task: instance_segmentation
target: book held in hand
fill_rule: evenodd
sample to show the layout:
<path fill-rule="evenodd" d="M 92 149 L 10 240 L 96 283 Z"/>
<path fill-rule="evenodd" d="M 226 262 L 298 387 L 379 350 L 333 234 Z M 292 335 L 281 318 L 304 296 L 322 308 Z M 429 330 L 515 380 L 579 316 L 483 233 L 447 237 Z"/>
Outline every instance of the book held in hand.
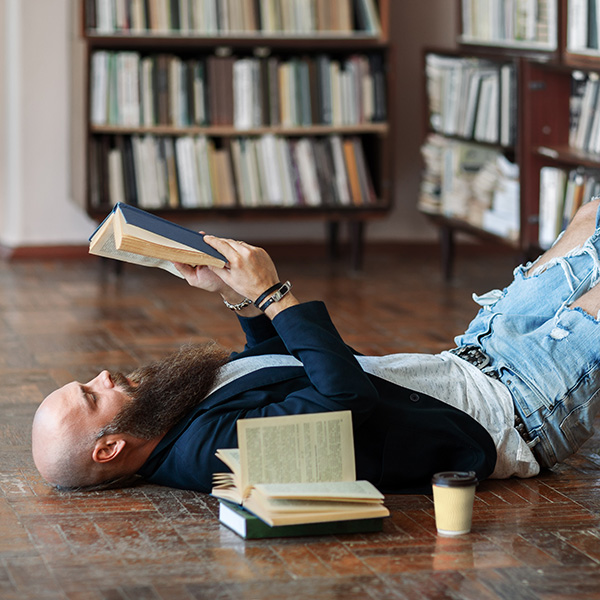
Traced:
<path fill-rule="evenodd" d="M 212 496 L 240 505 L 273 528 L 294 525 L 378 519 L 390 515 L 383 503 L 383 496 L 369 481 L 356 481 L 351 415 L 350 411 L 333 412 L 238 420 L 237 427 L 239 449 L 219 449 L 216 454 L 230 469 L 231 473 L 214 474 Z"/>
<path fill-rule="evenodd" d="M 193 266 L 204 265 L 223 267 L 226 263 L 226 258 L 205 242 L 203 235 L 133 206 L 122 203 L 118 203 L 90 237 L 89 252 L 92 254 L 145 266 L 162 268 L 178 276 L 182 277 L 172 263 L 177 262 Z"/>

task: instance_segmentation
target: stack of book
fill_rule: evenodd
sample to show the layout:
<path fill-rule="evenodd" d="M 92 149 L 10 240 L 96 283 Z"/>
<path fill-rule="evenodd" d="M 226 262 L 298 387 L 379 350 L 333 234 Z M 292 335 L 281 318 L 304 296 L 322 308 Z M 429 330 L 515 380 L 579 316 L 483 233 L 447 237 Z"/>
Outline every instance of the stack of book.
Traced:
<path fill-rule="evenodd" d="M 389 512 L 383 504 L 383 495 L 368 481 L 356 481 L 351 416 L 349 411 L 239 420 L 237 424 L 239 449 L 221 449 L 216 454 L 232 472 L 215 474 L 212 495 L 220 500 L 219 517 L 221 522 L 245 538 L 380 531 Z"/>
<path fill-rule="evenodd" d="M 86 0 L 86 28 L 98 34 L 139 33 L 147 32 L 163 34 L 220 35 L 246 33 L 313 35 L 317 33 L 333 33 L 346 34 L 356 30 L 375 35 L 380 29 L 379 17 L 374 0 L 267 0 L 151 0 Z"/>
<path fill-rule="evenodd" d="M 520 190 L 518 165 L 508 161 L 504 155 L 496 150 L 489 148 L 445 138 L 436 134 L 431 134 L 426 141 L 421 150 L 425 164 L 420 190 L 419 209 L 425 213 L 441 215 L 466 221 L 472 225 L 509 240 L 518 240 L 520 228 Z"/>

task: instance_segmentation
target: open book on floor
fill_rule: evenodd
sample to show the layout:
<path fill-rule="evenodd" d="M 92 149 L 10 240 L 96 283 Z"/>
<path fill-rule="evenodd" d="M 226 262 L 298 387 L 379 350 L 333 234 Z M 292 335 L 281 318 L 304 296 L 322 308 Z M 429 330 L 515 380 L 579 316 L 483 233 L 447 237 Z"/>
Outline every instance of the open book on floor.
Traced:
<path fill-rule="evenodd" d="M 203 235 L 138 208 L 127 204 L 118 203 L 90 237 L 89 252 L 96 255 L 145 266 L 162 268 L 180 277 L 180 273 L 175 268 L 172 263 L 177 262 L 193 265 L 210 265 L 223 268 L 227 260 L 218 252 L 204 241 Z"/>
<path fill-rule="evenodd" d="M 239 449 L 219 449 L 216 455 L 230 468 L 231 472 L 214 474 L 213 496 L 241 505 L 271 526 L 278 526 L 382 518 L 390 514 L 383 504 L 383 496 L 369 481 L 356 481 L 351 416 L 349 411 L 333 412 L 238 420 L 237 425 Z"/>

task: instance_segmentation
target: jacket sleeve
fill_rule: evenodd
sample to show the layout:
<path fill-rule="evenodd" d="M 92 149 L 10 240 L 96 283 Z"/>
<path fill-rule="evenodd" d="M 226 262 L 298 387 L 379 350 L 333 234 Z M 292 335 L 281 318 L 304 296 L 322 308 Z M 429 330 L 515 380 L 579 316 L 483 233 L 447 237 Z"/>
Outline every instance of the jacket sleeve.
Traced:
<path fill-rule="evenodd" d="M 246 417 L 252 417 L 336 410 L 352 410 L 354 423 L 360 422 L 369 415 L 378 399 L 378 393 L 375 387 L 356 359 L 352 351 L 343 341 L 332 322 L 325 306 L 322 302 L 309 302 L 290 307 L 280 313 L 273 319 L 272 325 L 289 353 L 302 362 L 307 377 L 310 383 L 308 387 L 296 390 L 277 402 L 248 411 Z"/>
<path fill-rule="evenodd" d="M 263 315 L 253 317 L 246 317 L 238 316 L 238 320 L 246 339 L 245 350 L 251 349 L 257 345 L 278 335 L 270 320 L 267 316 Z"/>

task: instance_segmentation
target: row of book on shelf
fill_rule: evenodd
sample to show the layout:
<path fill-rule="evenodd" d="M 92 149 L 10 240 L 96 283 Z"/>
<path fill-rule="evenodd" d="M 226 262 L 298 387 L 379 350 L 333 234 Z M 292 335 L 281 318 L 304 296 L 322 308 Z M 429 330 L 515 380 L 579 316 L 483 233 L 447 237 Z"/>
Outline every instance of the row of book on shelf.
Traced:
<path fill-rule="evenodd" d="M 597 73 L 587 73 L 580 71 L 573 71 L 571 79 L 570 114 L 569 139 L 569 145 L 576 149 L 592 153 L 600 153 L 600 80 Z"/>
<path fill-rule="evenodd" d="M 424 212 L 459 219 L 481 229 L 515 242 L 519 237 L 520 203 L 519 169 L 498 151 L 445 138 L 432 133 L 422 147 L 424 167 L 418 208 Z M 583 204 L 600 195 L 600 169 L 578 167 L 570 169 L 544 165 L 540 170 L 539 221 L 538 245 L 543 249 L 548 249 L 567 226 L 577 211 Z"/>
<path fill-rule="evenodd" d="M 500 45 L 527 44 L 535 47 L 554 48 L 557 42 L 557 0 L 462 0 L 461 4 L 462 16 L 462 35 L 465 42 L 473 41 Z"/>
<path fill-rule="evenodd" d="M 207 35 L 251 33 L 272 34 L 279 33 L 308 35 L 318 33 L 348 34 L 357 31 L 376 36 L 380 30 L 380 21 L 376 3 L 371 0 L 264 0 L 86 0 L 86 28 L 96 34 L 143 33 Z"/>
<path fill-rule="evenodd" d="M 569 0 L 567 14 L 567 49 L 572 52 L 598 51 L 600 47 L 600 6 L 598 0 Z"/>
<path fill-rule="evenodd" d="M 430 125 L 434 131 L 477 141 L 508 146 L 514 143 L 516 133 L 517 113 L 517 94 L 515 66 L 511 63 L 499 63 L 482 59 L 457 57 L 429 53 L 426 57 L 426 70 L 430 120 Z"/>
<path fill-rule="evenodd" d="M 539 244 L 542 249 L 548 249 L 572 219 L 576 212 L 583 204 L 600 195 L 600 170 L 580 167 L 572 169 L 561 168 L 552 166 L 543 166 L 540 171 L 539 226 Z"/>
<path fill-rule="evenodd" d="M 183 58 L 169 54 L 142 55 L 137 52 L 113 52 L 101 50 L 92 53 L 90 83 L 90 118 L 93 125 L 107 125 L 132 127 L 166 125 L 179 127 L 219 125 L 232 125 L 240 129 L 268 126 L 352 125 L 386 120 L 384 69 L 381 54 L 355 54 L 339 60 L 323 53 L 313 57 L 282 58 L 273 56 L 261 58 L 210 55 L 204 58 Z"/>
<path fill-rule="evenodd" d="M 343 137 L 336 135 L 314 138 L 287 138 L 269 135 L 222 139 L 222 147 L 217 147 L 214 139 L 204 136 L 99 136 L 92 138 L 90 149 L 90 204 L 95 207 L 109 206 L 121 202 L 147 209 L 174 208 L 255 207 L 313 207 L 332 206 L 363 207 L 376 204 L 377 200 L 361 139 L 355 136 Z"/>
<path fill-rule="evenodd" d="M 519 238 L 520 224 L 520 189 L 518 165 L 510 161 L 498 150 L 446 138 L 436 134 L 430 134 L 421 149 L 424 163 L 419 202 L 419 209 L 426 213 L 459 219 L 481 229 L 508 240 L 515 241 Z"/>

